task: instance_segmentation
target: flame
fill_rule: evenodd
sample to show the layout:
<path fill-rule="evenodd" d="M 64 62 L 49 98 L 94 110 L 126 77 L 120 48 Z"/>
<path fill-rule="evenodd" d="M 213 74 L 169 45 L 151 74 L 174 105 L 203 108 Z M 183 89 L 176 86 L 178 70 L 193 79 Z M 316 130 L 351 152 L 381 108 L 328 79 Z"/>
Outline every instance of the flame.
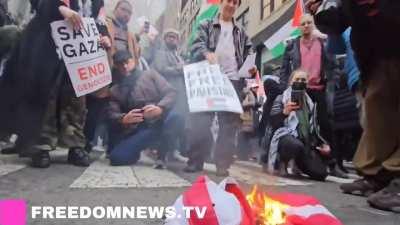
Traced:
<path fill-rule="evenodd" d="M 253 211 L 258 219 L 260 225 L 281 225 L 285 223 L 285 211 L 289 206 L 281 203 L 272 199 L 265 194 L 259 191 L 257 186 L 255 185 L 252 190 L 251 193 L 246 196 L 246 198 L 253 210 Z"/>

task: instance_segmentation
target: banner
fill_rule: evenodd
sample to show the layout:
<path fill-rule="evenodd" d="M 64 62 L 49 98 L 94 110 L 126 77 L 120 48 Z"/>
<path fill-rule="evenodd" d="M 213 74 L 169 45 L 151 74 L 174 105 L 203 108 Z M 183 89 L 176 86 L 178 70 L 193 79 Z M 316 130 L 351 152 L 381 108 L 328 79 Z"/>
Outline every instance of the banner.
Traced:
<path fill-rule="evenodd" d="M 203 112 L 214 112 L 221 111 L 238 113 L 240 114 L 244 112 L 236 92 L 231 82 L 226 75 L 221 72 L 219 65 L 210 65 L 207 61 L 188 65 L 184 67 L 184 71 L 186 90 L 190 113 Z"/>
<path fill-rule="evenodd" d="M 69 76 L 71 80 L 77 97 L 92 93 L 111 83 L 112 79 L 111 72 L 106 52 L 100 43 L 100 34 L 93 18 L 84 18 L 82 29 L 78 31 L 74 30 L 68 21 L 56 21 L 51 24 L 53 38 L 61 54 L 67 69 Z"/>

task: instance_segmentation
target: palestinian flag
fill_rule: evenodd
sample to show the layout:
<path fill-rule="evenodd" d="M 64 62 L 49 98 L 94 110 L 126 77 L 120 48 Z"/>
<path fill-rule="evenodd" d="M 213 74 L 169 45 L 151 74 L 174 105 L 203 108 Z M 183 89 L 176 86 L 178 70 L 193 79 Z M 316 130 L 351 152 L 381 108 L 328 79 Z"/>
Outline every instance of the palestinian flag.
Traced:
<path fill-rule="evenodd" d="M 212 19 L 217 15 L 219 10 L 219 6 L 217 5 L 219 2 L 219 0 L 208 0 L 208 3 L 212 5 L 207 5 L 207 7 L 201 10 L 200 14 L 197 16 L 193 26 L 191 35 L 189 37 L 188 45 L 189 47 L 192 43 L 196 35 L 198 28 L 199 24 L 203 21 L 208 19 Z"/>
<path fill-rule="evenodd" d="M 284 40 L 288 39 L 289 38 L 295 38 L 301 35 L 301 32 L 298 27 L 300 26 L 301 20 L 302 15 L 303 17 L 304 11 L 304 4 L 303 0 L 296 0 L 296 5 L 294 14 L 292 19 L 290 20 L 274 34 L 265 42 L 264 43 L 267 48 L 271 51 L 273 58 L 281 57 L 280 56 L 284 54 L 285 49 L 285 45 Z"/>

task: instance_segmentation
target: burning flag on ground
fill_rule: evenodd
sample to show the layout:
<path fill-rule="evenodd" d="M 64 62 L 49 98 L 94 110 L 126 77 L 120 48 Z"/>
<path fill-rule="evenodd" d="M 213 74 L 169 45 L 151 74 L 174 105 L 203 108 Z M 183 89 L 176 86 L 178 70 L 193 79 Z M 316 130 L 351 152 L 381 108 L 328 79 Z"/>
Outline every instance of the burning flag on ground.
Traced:
<path fill-rule="evenodd" d="M 273 194 L 267 194 L 258 190 L 257 186 L 255 186 L 252 191 L 247 197 L 247 199 L 252 208 L 254 213 L 257 217 L 256 222 L 257 225 L 343 225 L 340 221 L 323 206 L 321 204 L 316 198 L 309 196 L 289 193 Z"/>
<path fill-rule="evenodd" d="M 168 225 L 253 225 L 255 224 L 250 206 L 246 200 L 245 196 L 240 189 L 238 185 L 233 179 L 229 178 L 226 179 L 218 185 L 205 176 L 200 176 L 194 184 L 177 199 L 174 205 L 177 214 L 184 215 L 183 207 L 206 207 L 205 215 L 201 220 L 193 210 L 189 220 L 183 217 L 179 218 L 167 219 L 165 224 Z"/>
<path fill-rule="evenodd" d="M 344 225 L 333 215 L 315 198 L 310 196 L 287 193 L 281 194 L 267 194 L 258 190 L 257 186 L 254 187 L 251 193 L 246 196 L 244 195 L 236 181 L 231 178 L 227 178 L 218 185 L 212 181 L 206 176 L 201 176 L 178 198 L 173 206 L 177 215 L 185 215 L 184 207 L 206 208 L 204 216 L 200 219 L 195 211 L 191 211 L 190 218 L 181 217 L 171 218 L 167 219 L 165 225 Z"/>

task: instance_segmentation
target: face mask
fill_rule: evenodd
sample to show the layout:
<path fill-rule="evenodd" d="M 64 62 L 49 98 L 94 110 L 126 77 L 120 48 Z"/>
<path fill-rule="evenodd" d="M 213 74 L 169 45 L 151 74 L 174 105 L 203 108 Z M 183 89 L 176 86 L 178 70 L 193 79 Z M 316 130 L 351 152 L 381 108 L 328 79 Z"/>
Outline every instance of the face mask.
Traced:
<path fill-rule="evenodd" d="M 306 90 L 307 84 L 306 82 L 299 82 L 295 81 L 297 82 L 293 82 L 292 87 L 293 90 L 303 91 Z"/>

